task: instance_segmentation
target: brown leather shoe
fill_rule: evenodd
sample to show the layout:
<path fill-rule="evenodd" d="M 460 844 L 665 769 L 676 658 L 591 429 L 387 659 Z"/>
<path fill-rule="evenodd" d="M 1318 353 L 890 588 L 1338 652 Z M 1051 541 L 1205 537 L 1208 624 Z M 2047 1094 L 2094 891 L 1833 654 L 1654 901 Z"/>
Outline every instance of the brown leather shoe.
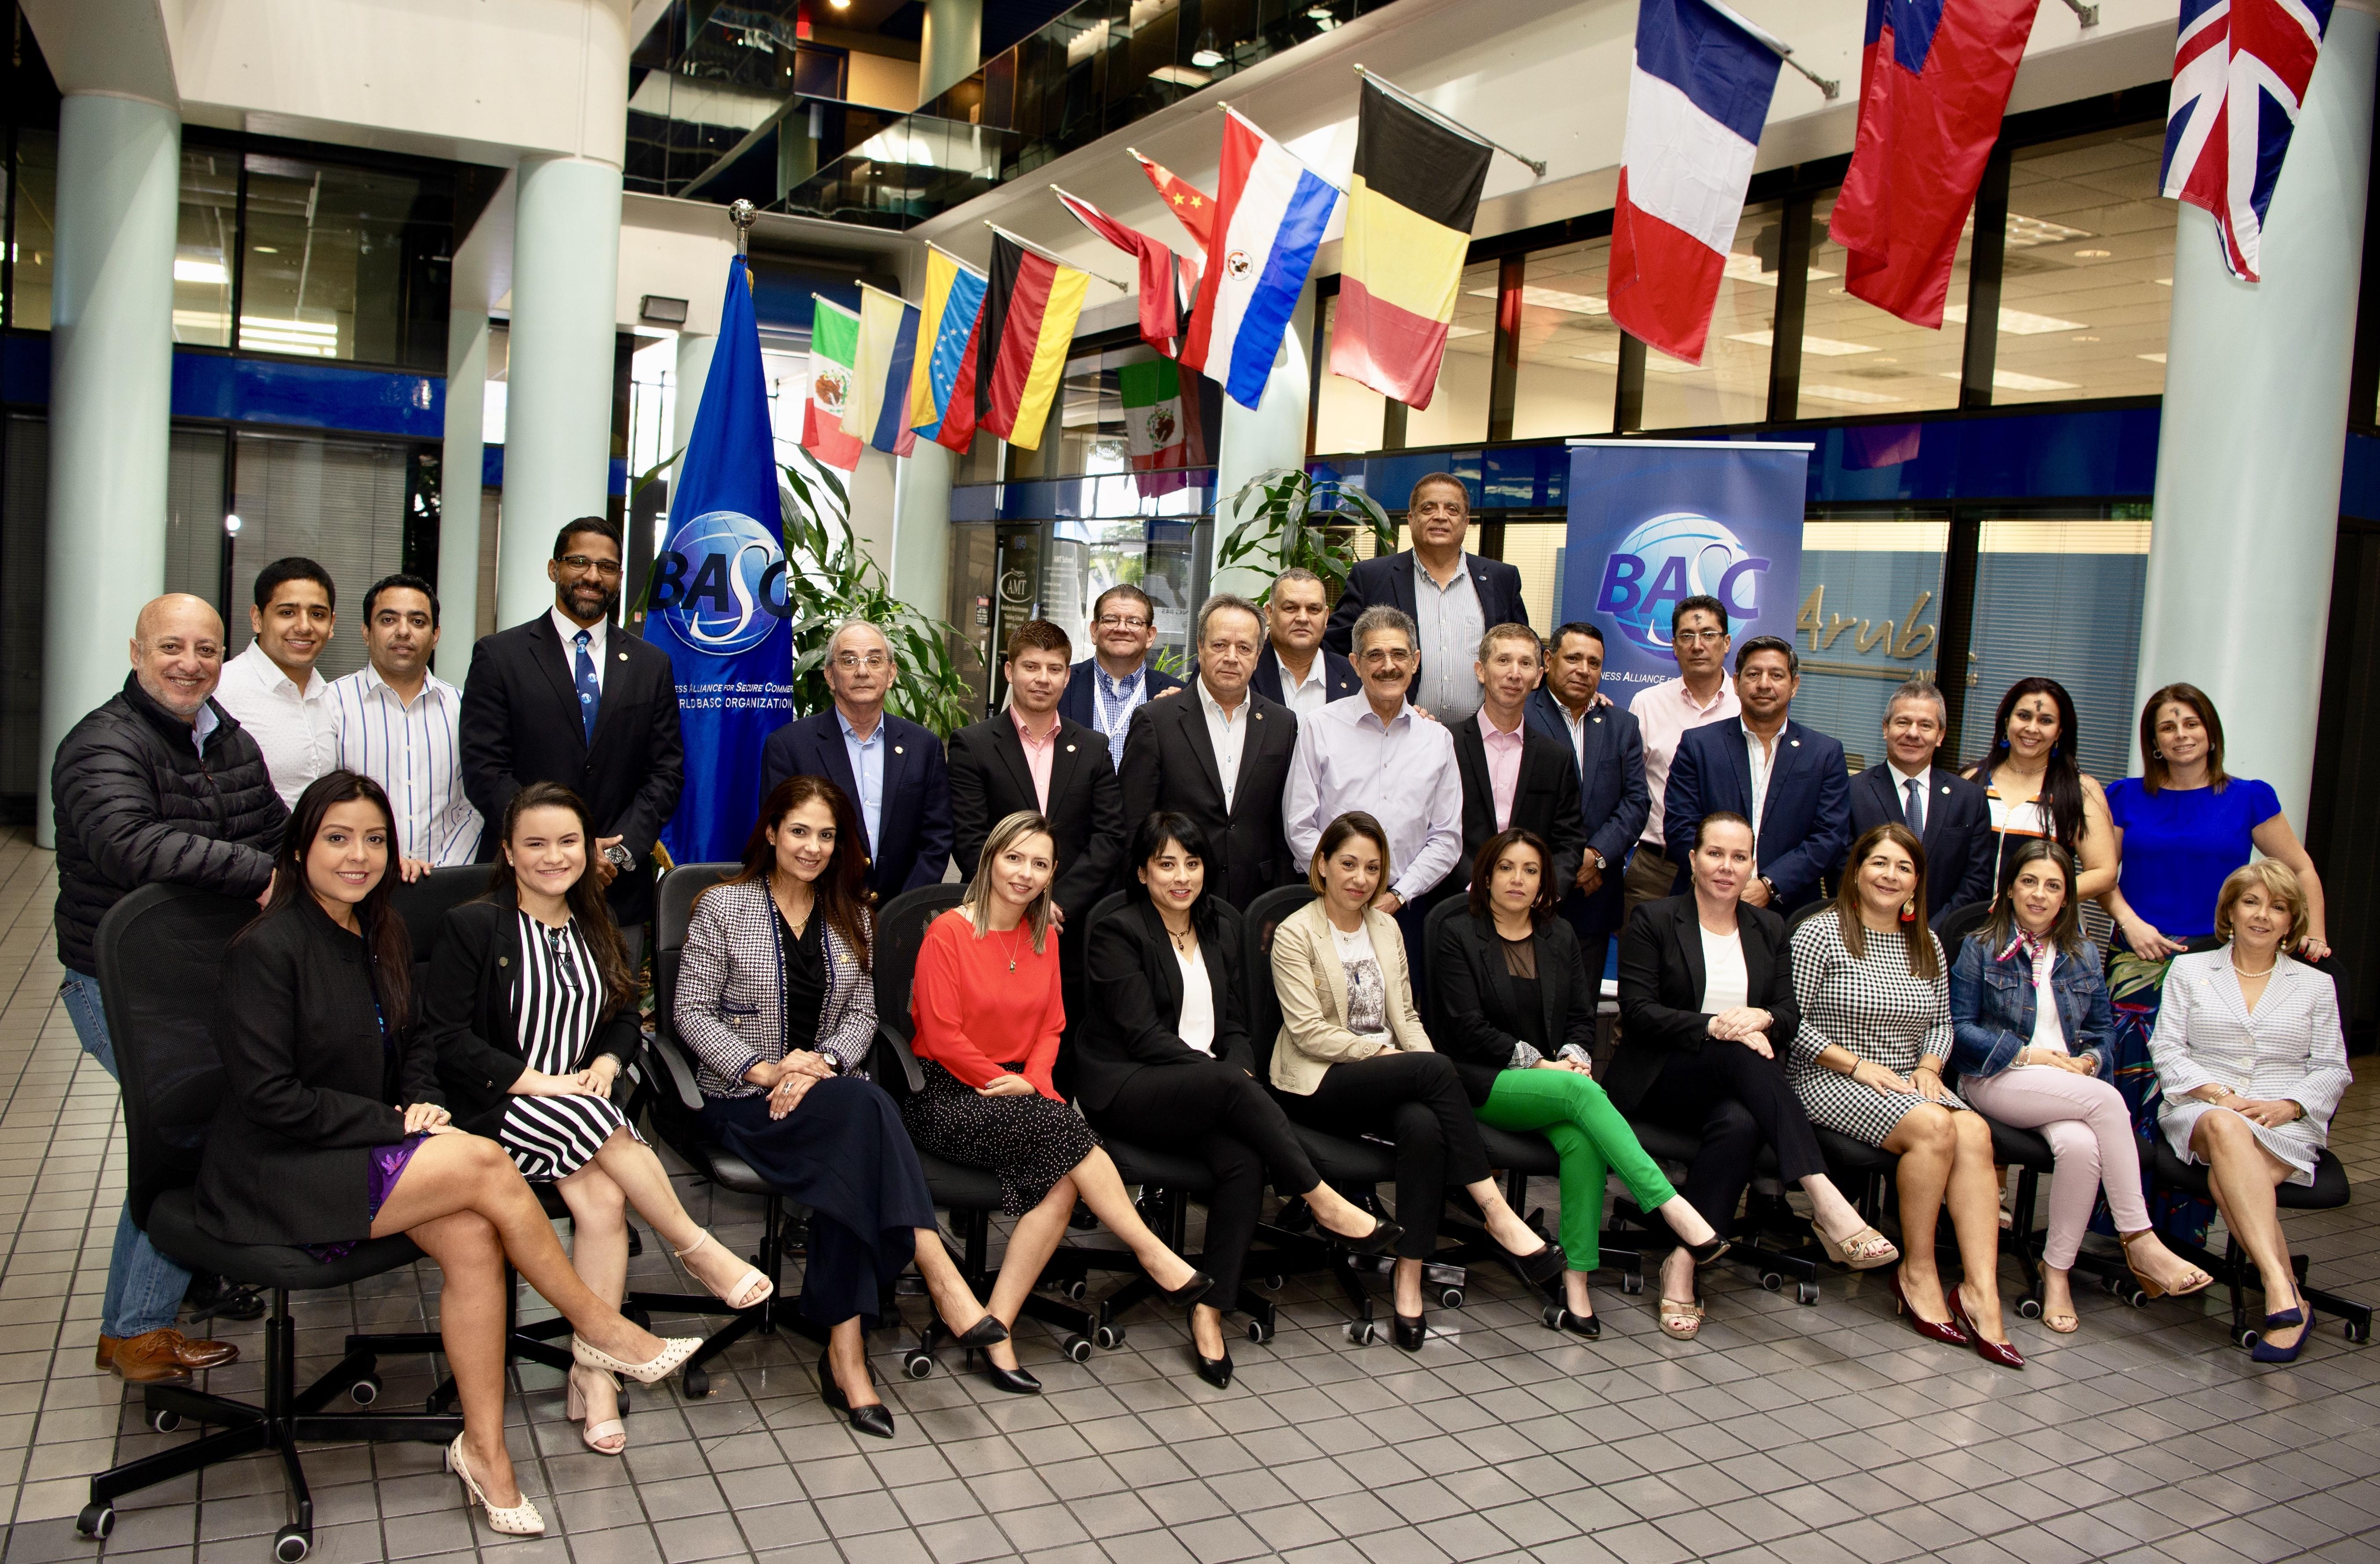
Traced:
<path fill-rule="evenodd" d="M 96 1362 L 131 1383 L 185 1381 L 193 1370 L 219 1367 L 237 1360 L 239 1351 L 235 1345 L 208 1339 L 191 1340 L 176 1328 L 165 1327 L 126 1339 L 100 1338 Z"/>

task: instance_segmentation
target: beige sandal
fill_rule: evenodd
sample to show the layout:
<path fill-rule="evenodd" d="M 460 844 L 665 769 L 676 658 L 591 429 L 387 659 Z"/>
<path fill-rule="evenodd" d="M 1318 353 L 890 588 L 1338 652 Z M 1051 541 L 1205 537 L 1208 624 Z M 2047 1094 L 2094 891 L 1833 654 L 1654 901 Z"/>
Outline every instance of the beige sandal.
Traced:
<path fill-rule="evenodd" d="M 1891 1240 L 1872 1226 L 1864 1227 L 1848 1240 L 1838 1242 L 1814 1223 L 1812 1229 L 1820 1245 L 1837 1263 L 1855 1271 L 1869 1270 L 1894 1264 L 1900 1258 L 1900 1252 Z"/>
<path fill-rule="evenodd" d="M 729 1291 L 722 1291 L 698 1275 L 696 1278 L 718 1299 L 739 1311 L 752 1308 L 766 1301 L 774 1290 L 773 1286 L 757 1268 L 748 1266 Z M 673 1253 L 682 1264 L 713 1241 L 707 1229 L 697 1243 L 683 1251 L 672 1250 Z M 689 1275 L 696 1274 L 687 1266 Z"/>
<path fill-rule="evenodd" d="M 2146 1298 L 2155 1299 L 2167 1296 L 2182 1297 L 2203 1290 L 2211 1286 L 2214 1278 L 2203 1269 L 2193 1266 L 2190 1268 L 2189 1277 L 2180 1286 L 2170 1288 L 2142 1272 L 2132 1260 L 2131 1250 L 2136 1241 L 2155 1235 L 2154 1228 L 2119 1236 L 2128 1267 Z"/>
<path fill-rule="evenodd" d="M 623 1455 L 627 1443 L 624 1423 L 617 1416 L 601 1423 L 588 1423 L 589 1405 L 577 1377 L 582 1368 L 575 1364 L 566 1376 L 566 1417 L 582 1424 L 582 1440 L 589 1449 L 600 1455 L 617 1459 Z M 602 1372 L 589 1369 L 584 1372 L 596 1373 Z M 615 1439 L 617 1444 L 604 1443 Z"/>
<path fill-rule="evenodd" d="M 2045 1313 L 2041 1317 L 2044 1325 L 2054 1332 L 2063 1335 L 2074 1334 L 2079 1328 L 2079 1315 L 2070 1313 L 2054 1314 Z"/>
<path fill-rule="evenodd" d="M 1659 1327 L 1664 1334 L 1680 1340 L 1691 1340 L 1695 1338 L 1705 1316 L 1705 1306 L 1698 1301 L 1682 1301 L 1662 1297 L 1658 1301 Z"/>

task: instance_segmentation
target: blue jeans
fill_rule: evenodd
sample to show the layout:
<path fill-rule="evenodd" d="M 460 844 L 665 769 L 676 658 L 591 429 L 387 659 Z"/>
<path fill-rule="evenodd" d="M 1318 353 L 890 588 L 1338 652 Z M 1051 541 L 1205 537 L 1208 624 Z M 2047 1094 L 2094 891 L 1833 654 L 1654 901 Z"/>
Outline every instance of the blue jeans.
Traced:
<path fill-rule="evenodd" d="M 102 1334 L 120 1340 L 175 1325 L 191 1274 L 159 1252 L 131 1220 L 128 1204 L 119 1213 L 103 1304 Z M 59 990 L 83 1049 L 114 1079 L 118 1075 L 96 978 L 67 970 Z"/>

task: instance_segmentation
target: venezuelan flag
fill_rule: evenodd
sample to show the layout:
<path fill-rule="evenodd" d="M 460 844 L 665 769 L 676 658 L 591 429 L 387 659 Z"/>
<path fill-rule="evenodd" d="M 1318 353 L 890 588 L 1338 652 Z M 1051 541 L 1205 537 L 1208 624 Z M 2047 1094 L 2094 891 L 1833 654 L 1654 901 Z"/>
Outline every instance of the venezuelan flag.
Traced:
<path fill-rule="evenodd" d="M 1016 446 L 1038 449 L 1090 280 L 1087 274 L 1031 252 L 1000 234 L 995 234 L 989 285 L 978 327 L 977 422 Z"/>
<path fill-rule="evenodd" d="M 940 250 L 929 249 L 918 340 L 921 348 L 917 372 L 912 379 L 907 415 L 911 428 L 953 450 L 965 451 L 975 428 L 972 346 L 988 284 L 987 276 L 964 266 Z"/>

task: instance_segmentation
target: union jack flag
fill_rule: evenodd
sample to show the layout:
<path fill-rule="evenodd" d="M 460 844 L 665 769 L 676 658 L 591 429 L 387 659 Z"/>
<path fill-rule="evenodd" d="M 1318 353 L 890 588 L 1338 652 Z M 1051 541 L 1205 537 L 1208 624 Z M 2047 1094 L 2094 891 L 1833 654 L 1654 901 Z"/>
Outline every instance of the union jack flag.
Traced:
<path fill-rule="evenodd" d="M 2262 228 L 2335 0 L 2181 0 L 2160 193 L 2201 207 L 2216 217 L 2225 264 L 2233 275 L 2257 281 Z"/>

